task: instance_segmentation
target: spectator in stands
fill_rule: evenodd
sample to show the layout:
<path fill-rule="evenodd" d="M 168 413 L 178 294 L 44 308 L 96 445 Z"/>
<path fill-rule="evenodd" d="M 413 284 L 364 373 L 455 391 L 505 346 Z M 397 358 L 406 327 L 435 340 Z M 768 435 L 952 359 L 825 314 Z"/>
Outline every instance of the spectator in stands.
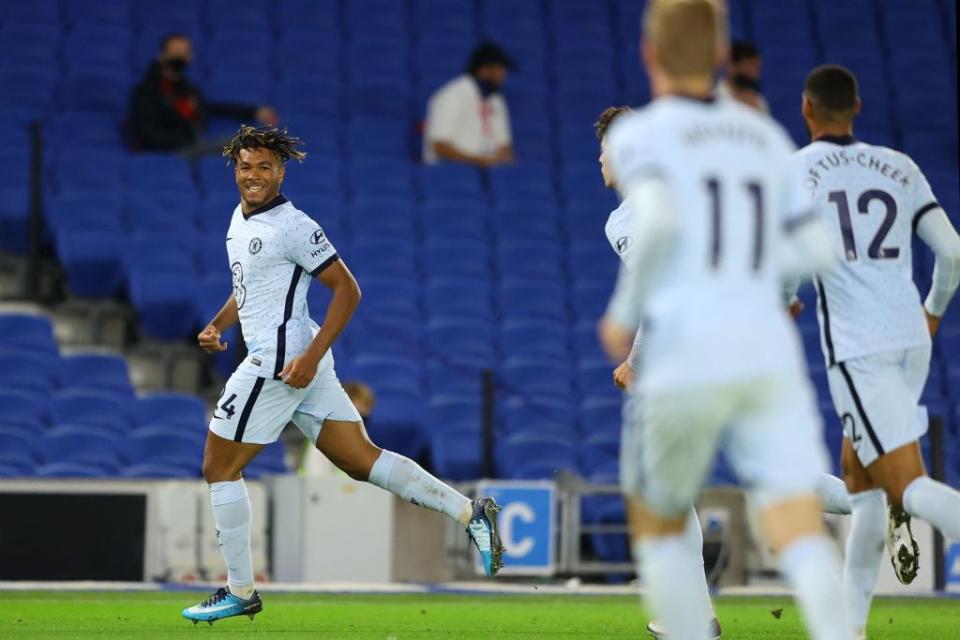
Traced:
<path fill-rule="evenodd" d="M 465 72 L 443 85 L 431 96 L 428 104 L 424 140 L 424 162 L 431 163 L 446 161 L 464 163 L 485 168 L 511 162 L 514 158 L 508 109 L 500 90 L 514 64 L 502 48 L 491 42 L 484 42 L 477 46 L 471 54 Z"/>
<path fill-rule="evenodd" d="M 278 119 L 276 111 L 271 106 L 261 105 L 211 103 L 206 101 L 198 87 L 187 78 L 186 71 L 192 60 L 192 47 L 190 39 L 182 34 L 171 34 L 163 38 L 157 59 L 150 66 L 143 80 L 134 89 L 130 97 L 129 116 L 131 129 L 137 148 L 147 151 L 164 151 L 181 152 L 187 155 L 200 155 L 206 153 L 220 153 L 226 141 L 204 138 L 208 118 L 212 116 L 230 117 L 242 120 L 255 120 L 263 124 L 274 126 Z"/>
<path fill-rule="evenodd" d="M 724 77 L 718 87 L 718 94 L 731 97 L 765 113 L 769 113 L 769 107 L 760 90 L 760 78 L 762 70 L 762 57 L 757 47 L 752 43 L 741 41 L 735 41 L 731 43 L 730 60 Z"/>

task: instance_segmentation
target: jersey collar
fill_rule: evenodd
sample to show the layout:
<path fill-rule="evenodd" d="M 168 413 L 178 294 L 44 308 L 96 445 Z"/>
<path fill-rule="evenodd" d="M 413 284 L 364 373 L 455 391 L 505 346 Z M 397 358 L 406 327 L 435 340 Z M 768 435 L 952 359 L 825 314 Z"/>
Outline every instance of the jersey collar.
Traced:
<path fill-rule="evenodd" d="M 246 220 L 254 216 L 269 211 L 289 201 L 282 193 L 270 201 L 247 214 L 242 214 Z"/>
<path fill-rule="evenodd" d="M 857 141 L 855 137 L 851 135 L 838 136 L 828 135 L 824 135 L 815 139 L 814 142 L 825 142 L 843 146 L 847 146 L 856 143 Z"/>
<path fill-rule="evenodd" d="M 713 104 L 716 100 L 716 95 L 712 93 L 707 96 L 695 96 L 690 94 L 679 92 L 673 92 L 666 95 L 670 96 L 668 97 L 683 99 L 681 100 L 697 102 L 704 104 Z"/>

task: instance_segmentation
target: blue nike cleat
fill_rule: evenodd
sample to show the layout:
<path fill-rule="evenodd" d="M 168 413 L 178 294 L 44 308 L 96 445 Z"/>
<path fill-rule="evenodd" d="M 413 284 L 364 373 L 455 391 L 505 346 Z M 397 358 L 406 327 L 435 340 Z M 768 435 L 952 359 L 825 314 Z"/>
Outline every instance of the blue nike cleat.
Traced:
<path fill-rule="evenodd" d="M 480 553 L 485 573 L 489 577 L 494 577 L 502 567 L 503 546 L 500 538 L 498 526 L 498 513 L 500 509 L 495 500 L 489 497 L 484 497 L 473 500 L 473 516 L 468 525 L 466 531 Z"/>
<path fill-rule="evenodd" d="M 248 615 L 252 621 L 256 614 L 262 611 L 263 605 L 259 593 L 255 590 L 249 599 L 244 600 L 232 594 L 228 587 L 222 587 L 201 603 L 183 610 L 182 615 L 196 624 L 201 621 L 207 621 L 211 626 L 215 620 L 242 615 Z"/>

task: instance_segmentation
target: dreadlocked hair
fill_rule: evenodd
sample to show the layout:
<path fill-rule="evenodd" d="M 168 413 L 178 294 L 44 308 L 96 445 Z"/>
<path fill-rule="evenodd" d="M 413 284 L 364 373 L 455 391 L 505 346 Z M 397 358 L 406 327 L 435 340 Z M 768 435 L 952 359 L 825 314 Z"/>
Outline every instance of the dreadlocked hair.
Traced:
<path fill-rule="evenodd" d="M 254 127 L 247 125 L 242 125 L 237 133 L 223 149 L 222 155 L 235 163 L 242 149 L 264 148 L 273 151 L 280 159 L 283 164 L 292 159 L 302 163 L 307 154 L 295 147 L 302 144 L 302 139 L 289 135 L 286 128 L 266 127 Z"/>

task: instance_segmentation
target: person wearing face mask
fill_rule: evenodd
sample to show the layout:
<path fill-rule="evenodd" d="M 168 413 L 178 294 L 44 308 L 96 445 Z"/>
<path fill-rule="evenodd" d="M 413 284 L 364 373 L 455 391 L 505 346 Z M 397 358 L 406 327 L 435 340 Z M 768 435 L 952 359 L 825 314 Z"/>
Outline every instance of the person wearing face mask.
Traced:
<path fill-rule="evenodd" d="M 508 108 L 500 90 L 514 64 L 502 48 L 491 42 L 483 42 L 474 49 L 468 61 L 465 72 L 443 85 L 431 96 L 428 104 L 424 135 L 423 159 L 425 163 L 458 162 L 485 168 L 512 162 L 514 157 Z"/>
<path fill-rule="evenodd" d="M 769 106 L 761 91 L 760 80 L 762 68 L 762 58 L 760 52 L 754 44 L 742 41 L 733 41 L 730 48 L 730 58 L 725 75 L 718 85 L 717 93 L 722 96 L 733 98 L 764 113 L 769 113 Z"/>
<path fill-rule="evenodd" d="M 130 97 L 129 124 L 134 143 L 139 150 L 181 152 L 187 155 L 201 155 L 205 153 L 219 153 L 225 141 L 204 138 L 208 118 L 217 116 L 248 120 L 254 119 L 263 124 L 274 126 L 279 118 L 273 107 L 242 104 L 211 103 L 205 100 L 199 88 L 188 79 L 186 72 L 192 60 L 191 40 L 185 34 L 169 34 L 162 39 L 157 59 L 150 65 L 144 78 L 134 89 Z"/>

